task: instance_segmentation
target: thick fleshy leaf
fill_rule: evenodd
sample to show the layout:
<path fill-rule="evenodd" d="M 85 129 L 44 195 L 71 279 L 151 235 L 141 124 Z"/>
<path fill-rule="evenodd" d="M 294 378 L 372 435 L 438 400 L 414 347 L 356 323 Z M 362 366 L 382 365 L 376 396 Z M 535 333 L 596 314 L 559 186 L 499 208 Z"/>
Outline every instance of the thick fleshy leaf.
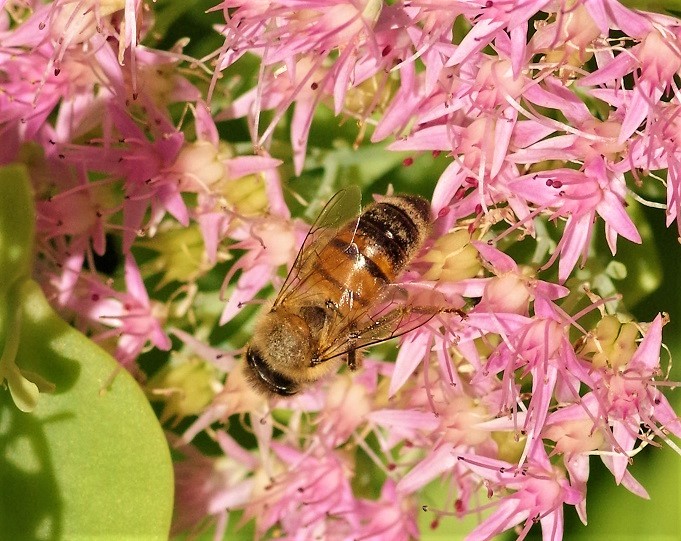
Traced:
<path fill-rule="evenodd" d="M 35 226 L 33 197 L 25 168 L 21 166 L 7 166 L 0 168 L 0 295 L 4 294 L 18 278 L 29 274 L 32 257 L 34 232 Z"/>
<path fill-rule="evenodd" d="M 0 535 L 4 539 L 167 539 L 170 524 L 173 488 L 170 456 L 163 432 L 147 400 L 135 381 L 104 351 L 57 316 L 47 302 L 39 286 L 30 279 L 35 217 L 28 177 L 22 167 L 0 168 L 0 370 L 7 381 L 7 387 L 0 387 Z"/>
<path fill-rule="evenodd" d="M 0 390 L 0 530 L 6 539 L 167 539 L 172 509 L 173 484 L 170 456 L 164 435 L 147 400 L 135 381 L 104 351 L 58 317 L 47 303 L 38 285 L 27 279 L 21 288 L 17 309 L 22 311 L 21 333 L 16 363 L 19 368 L 35 373 L 55 386 L 53 393 L 41 394 L 31 414 L 22 413 L 15 406 L 7 390 Z"/>

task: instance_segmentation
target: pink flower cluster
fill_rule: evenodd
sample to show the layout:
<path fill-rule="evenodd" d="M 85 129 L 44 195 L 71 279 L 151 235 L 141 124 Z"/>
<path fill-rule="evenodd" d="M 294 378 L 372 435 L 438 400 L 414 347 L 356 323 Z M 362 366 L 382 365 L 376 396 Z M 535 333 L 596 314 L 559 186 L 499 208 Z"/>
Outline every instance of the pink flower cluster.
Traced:
<path fill-rule="evenodd" d="M 681 422 L 660 390 L 667 377 L 659 362 L 666 314 L 637 324 L 617 297 L 574 279 L 576 267 L 595 279 L 587 264 L 601 227 L 613 256 L 620 236 L 639 244 L 642 237 L 627 207 L 646 202 L 637 192 L 642 185 L 659 184 L 666 193 L 666 222 L 681 228 L 681 160 L 678 76 L 681 72 L 681 26 L 675 18 L 628 9 L 614 0 L 469 0 L 460 2 L 353 0 L 226 0 L 214 7 L 224 18 L 213 36 L 222 43 L 202 59 L 190 58 L 179 41 L 170 51 L 151 48 L 154 5 L 137 0 L 0 0 L 0 165 L 21 160 L 28 167 L 35 189 L 38 235 L 35 274 L 53 305 L 136 375 L 152 394 L 166 401 L 162 420 L 192 419 L 171 441 L 185 456 L 176 466 L 176 533 L 191 531 L 214 519 L 217 540 L 225 535 L 231 512 L 241 511 L 241 522 L 254 521 L 257 538 L 398 540 L 418 537 L 417 513 L 430 512 L 433 528 L 469 514 L 482 518 L 467 539 L 485 540 L 514 527 L 521 540 L 538 523 L 545 540 L 562 539 L 564 505 L 574 506 L 585 524 L 590 458 L 598 455 L 618 483 L 643 498 L 648 494 L 628 470 L 632 457 L 655 438 L 681 437 Z M 299 176 L 317 149 L 309 131 L 325 109 L 359 124 L 355 145 L 410 153 L 404 165 L 429 154 L 447 164 L 433 188 L 434 235 L 402 281 L 415 296 L 438 292 L 466 316 L 444 313 L 401 339 L 394 363 L 368 357 L 360 374 L 344 372 L 288 400 L 254 394 L 240 369 L 236 350 L 246 342 L 243 305 L 282 281 L 280 270 L 290 266 L 307 230 L 306 221 L 290 217 L 286 160 Z M 176 336 L 177 356 L 147 381 L 138 364 L 139 356 L 151 348 L 170 350 Z M 245 120 L 251 141 L 229 142 L 221 130 L 225 121 Z M 441 505 L 423 507 L 420 497 L 437 480 L 447 488 Z M 507 253 L 518 239 L 536 247 L 532 260 L 515 260 Z M 222 454 L 204 455 L 191 441 L 202 432 L 214 439 Z M 215 347 L 206 338 L 220 325 L 229 325 L 234 335 Z M 239 81 L 241 65 L 256 60 L 257 75 Z M 121 259 L 109 276 L 102 263 L 108 256 Z"/>

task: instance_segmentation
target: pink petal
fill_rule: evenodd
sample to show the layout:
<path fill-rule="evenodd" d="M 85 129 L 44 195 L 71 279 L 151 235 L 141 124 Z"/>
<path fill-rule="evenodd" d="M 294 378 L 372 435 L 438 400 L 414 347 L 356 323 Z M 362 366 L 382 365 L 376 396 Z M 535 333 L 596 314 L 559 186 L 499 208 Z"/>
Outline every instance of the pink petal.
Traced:
<path fill-rule="evenodd" d="M 196 130 L 198 139 L 210 142 L 213 146 L 217 147 L 219 140 L 219 135 L 209 108 L 203 101 L 196 102 L 195 110 Z"/>
<path fill-rule="evenodd" d="M 465 537 L 465 541 L 489 541 L 495 535 L 511 528 L 517 524 L 526 520 L 529 514 L 529 509 L 523 509 L 520 502 L 513 498 L 508 498 L 501 501 L 497 509 L 490 515 L 477 527 Z"/>
<path fill-rule="evenodd" d="M 523 464 L 528 455 L 534 455 L 538 445 L 543 450 L 543 443 L 539 436 L 545 424 L 557 377 L 556 367 L 548 363 L 546 373 L 542 370 L 533 370 L 532 391 L 532 396 L 529 407 L 531 423 L 526 423 L 525 427 L 529 426 L 525 447 L 519 460 L 519 464 Z M 542 467 L 546 467 L 549 465 L 543 463 L 535 456 L 535 461 L 541 463 Z M 537 456 L 548 461 L 544 453 L 542 453 Z M 541 364 L 539 366 L 543 367 L 545 365 Z"/>
<path fill-rule="evenodd" d="M 295 172 L 299 176 L 302 172 L 306 153 L 308 137 L 314 111 L 317 104 L 315 99 L 299 99 L 295 105 L 293 116 L 291 123 L 291 141 L 293 149 Z"/>
<path fill-rule="evenodd" d="M 581 490 L 583 494 L 586 494 L 586 484 L 588 480 L 590 472 L 590 457 L 586 454 L 578 454 L 570 457 L 566 457 L 565 465 L 570 477 L 570 481 L 572 486 Z M 586 498 L 582 497 L 580 502 L 575 506 L 580 519 L 585 526 L 587 523 Z"/>
<path fill-rule="evenodd" d="M 542 533 L 542 541 L 563 541 L 564 521 L 563 509 L 562 506 L 554 511 L 543 516 L 540 521 Z"/>
<path fill-rule="evenodd" d="M 546 125 L 530 120 L 520 120 L 516 122 L 514 130 L 514 144 L 519 147 L 532 145 L 545 138 L 555 132 L 555 127 Z"/>
<path fill-rule="evenodd" d="M 511 40 L 511 60 L 513 76 L 517 78 L 521 74 L 527 51 L 527 21 L 523 21 L 522 23 L 514 27 L 510 32 Z"/>
<path fill-rule="evenodd" d="M 163 206 L 179 223 L 185 227 L 189 225 L 189 212 L 182 196 L 174 187 L 168 186 L 158 192 L 159 199 L 161 200 Z"/>
<path fill-rule="evenodd" d="M 458 161 L 452 161 L 447 167 L 440 177 L 435 188 L 432 199 L 432 209 L 436 215 L 439 211 L 448 206 L 458 190 L 461 186 L 466 176 L 464 171 Z"/>
<path fill-rule="evenodd" d="M 660 391 L 655 399 L 654 416 L 655 420 L 660 423 L 663 428 L 677 436 L 677 437 L 681 437 L 681 421 L 665 396 Z"/>
<path fill-rule="evenodd" d="M 577 218 L 573 214 L 569 217 L 563 234 L 564 244 L 560 257 L 559 266 L 559 282 L 564 282 L 569 276 L 583 252 L 587 248 L 587 244 L 590 234 L 592 223 L 592 213 L 588 213 Z"/>
<path fill-rule="evenodd" d="M 393 396 L 404 384 L 419 364 L 430 351 L 432 342 L 432 335 L 428 332 L 417 332 L 403 339 L 395 363 L 395 367 L 391 379 L 388 395 Z"/>
<path fill-rule="evenodd" d="M 562 82 L 553 77 L 548 77 L 543 81 L 543 85 L 534 85 L 528 88 L 523 94 L 526 99 L 535 104 L 561 111 L 572 124 L 577 125 L 592 120 L 592 115 L 582 100 L 573 92 L 564 86 Z"/>
<path fill-rule="evenodd" d="M 633 476 L 629 471 L 626 471 L 621 483 L 624 487 L 635 495 L 641 498 L 648 500 L 651 499 L 647 491 Z"/>
<path fill-rule="evenodd" d="M 599 215 L 604 219 L 607 224 L 615 230 L 618 234 L 631 241 L 640 244 L 642 241 L 640 235 L 634 223 L 626 212 L 621 201 L 616 195 L 607 190 L 603 192 L 603 199 L 598 205 L 596 209 Z"/>
<path fill-rule="evenodd" d="M 251 156 L 241 156 L 227 160 L 226 163 L 229 179 L 237 179 L 249 175 L 262 172 L 267 169 L 275 168 L 283 163 L 282 161 L 268 156 L 260 156 L 255 155 Z"/>
<path fill-rule="evenodd" d="M 425 459 L 420 462 L 413 468 L 398 482 L 397 487 L 398 492 L 410 494 L 417 491 L 441 474 L 452 469 L 458 463 L 458 458 L 453 454 L 451 445 L 443 445 L 428 454 Z"/>
<path fill-rule="evenodd" d="M 380 410 L 372 412 L 367 416 L 369 420 L 380 425 L 390 427 L 400 427 L 415 430 L 419 430 L 432 431 L 438 428 L 440 422 L 433 412 L 426 412 L 411 410 L 403 410 Z"/>
<path fill-rule="evenodd" d="M 334 97 L 334 114 L 340 115 L 344 107 L 347 90 L 353 86 L 350 84 L 351 74 L 356 65 L 355 50 L 353 47 L 346 47 L 334 64 L 334 68 L 335 72 L 333 93 Z"/>
<path fill-rule="evenodd" d="M 622 144 L 626 142 L 638 128 L 641 123 L 648 115 L 651 111 L 652 107 L 658 102 L 663 93 L 662 87 L 657 87 L 653 88 L 651 82 L 643 78 L 633 90 L 633 95 L 627 107 L 625 116 L 622 122 L 620 133 L 617 140 L 618 144 Z"/>
<path fill-rule="evenodd" d="M 281 180 L 277 168 L 271 168 L 263 171 L 263 175 L 265 180 L 265 186 L 267 197 L 269 204 L 269 210 L 271 214 L 287 219 L 290 218 L 290 211 L 286 203 L 284 198 Z"/>
<path fill-rule="evenodd" d="M 491 264 L 498 273 L 514 272 L 518 272 L 518 267 L 515 261 L 509 256 L 485 242 L 475 241 L 472 243 L 481 256 Z"/>
<path fill-rule="evenodd" d="M 215 263 L 217 259 L 217 250 L 221 237 L 220 233 L 222 224 L 226 219 L 226 215 L 219 213 L 205 213 L 199 215 L 197 218 L 203 237 L 205 249 L 209 262 Z"/>
<path fill-rule="evenodd" d="M 618 79 L 631 72 L 639 62 L 630 54 L 621 54 L 605 66 L 600 68 L 579 80 L 580 86 L 593 86 L 603 84 Z"/>
<path fill-rule="evenodd" d="M 229 487 L 218 492 L 209 502 L 207 510 L 208 514 L 215 514 L 221 511 L 228 510 L 235 508 L 240 508 L 249 502 L 254 489 L 255 483 L 253 477 L 234 484 L 230 484 Z"/>
<path fill-rule="evenodd" d="M 159 349 L 163 351 L 167 351 L 171 349 L 172 343 L 169 337 L 163 330 L 160 325 L 154 325 L 151 332 L 150 341 Z"/>
<path fill-rule="evenodd" d="M 490 167 L 490 176 L 496 178 L 505 162 L 511 138 L 514 132 L 515 122 L 517 118 L 517 111 L 511 107 L 507 107 L 504 111 L 502 116 L 496 121 L 494 132 L 494 145 L 493 158 Z"/>
<path fill-rule="evenodd" d="M 447 68 L 463 62 L 470 55 L 477 53 L 481 50 L 488 44 L 490 36 L 506 25 L 504 21 L 486 18 L 478 21 L 466 35 L 450 58 L 445 64 Z"/>
<path fill-rule="evenodd" d="M 611 470 L 617 484 L 620 484 L 629 465 L 629 458 L 626 453 L 634 448 L 636 440 L 636 435 L 632 433 L 632 427 L 625 422 L 617 421 L 613 423 L 612 432 L 615 439 L 623 452 L 617 452 L 616 450 L 614 455 L 610 456 L 611 462 Z"/>
<path fill-rule="evenodd" d="M 269 282 L 272 270 L 270 264 L 258 264 L 245 270 L 239 279 L 220 317 L 219 324 L 223 325 L 234 317 L 241 309 L 242 303 L 252 300 L 259 291 Z"/>
<path fill-rule="evenodd" d="M 662 317 L 659 313 L 650 325 L 644 337 L 629 363 L 630 368 L 635 369 L 649 373 L 653 371 L 659 366 L 660 350 L 662 343 Z"/>
<path fill-rule="evenodd" d="M 419 130 L 404 139 L 400 139 L 392 143 L 388 146 L 388 150 L 395 151 L 431 151 L 435 150 L 450 151 L 457 146 L 457 142 L 460 138 L 461 129 L 457 127 L 448 125 L 441 125 L 429 126 Z"/>
<path fill-rule="evenodd" d="M 127 255 L 125 259 L 125 280 L 127 293 L 134 298 L 144 306 L 149 306 L 149 297 L 145 285 L 138 267 L 132 255 Z"/>
<path fill-rule="evenodd" d="M 372 142 L 377 142 L 383 140 L 391 134 L 402 130 L 407 123 L 413 112 L 421 103 L 422 97 L 418 94 L 415 67 L 412 63 L 403 63 L 399 70 L 401 82 L 400 87 L 375 129 L 371 139 Z"/>

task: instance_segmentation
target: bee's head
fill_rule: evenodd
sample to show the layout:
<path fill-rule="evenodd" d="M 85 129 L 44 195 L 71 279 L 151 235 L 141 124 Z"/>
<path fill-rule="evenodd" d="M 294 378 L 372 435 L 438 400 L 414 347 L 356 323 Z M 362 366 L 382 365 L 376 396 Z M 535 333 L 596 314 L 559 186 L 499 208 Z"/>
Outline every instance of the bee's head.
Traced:
<path fill-rule="evenodd" d="M 260 350 L 252 345 L 248 347 L 246 354 L 246 363 L 244 367 L 245 373 L 249 381 L 255 389 L 263 394 L 276 394 L 282 396 L 290 396 L 296 394 L 300 388 L 298 384 L 286 376 L 275 370 L 268 363 Z"/>

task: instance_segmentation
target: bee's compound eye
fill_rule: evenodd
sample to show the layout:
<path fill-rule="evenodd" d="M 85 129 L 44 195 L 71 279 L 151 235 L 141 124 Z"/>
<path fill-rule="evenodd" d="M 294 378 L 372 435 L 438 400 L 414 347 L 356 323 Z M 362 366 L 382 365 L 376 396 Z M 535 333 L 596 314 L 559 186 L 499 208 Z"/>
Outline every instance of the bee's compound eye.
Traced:
<path fill-rule="evenodd" d="M 284 396 L 288 396 L 296 394 L 299 389 L 297 384 L 293 381 L 270 367 L 269 365 L 258 351 L 252 347 L 249 347 L 246 354 L 247 363 L 251 370 L 254 383 L 261 388 L 263 388 L 267 391 Z"/>

